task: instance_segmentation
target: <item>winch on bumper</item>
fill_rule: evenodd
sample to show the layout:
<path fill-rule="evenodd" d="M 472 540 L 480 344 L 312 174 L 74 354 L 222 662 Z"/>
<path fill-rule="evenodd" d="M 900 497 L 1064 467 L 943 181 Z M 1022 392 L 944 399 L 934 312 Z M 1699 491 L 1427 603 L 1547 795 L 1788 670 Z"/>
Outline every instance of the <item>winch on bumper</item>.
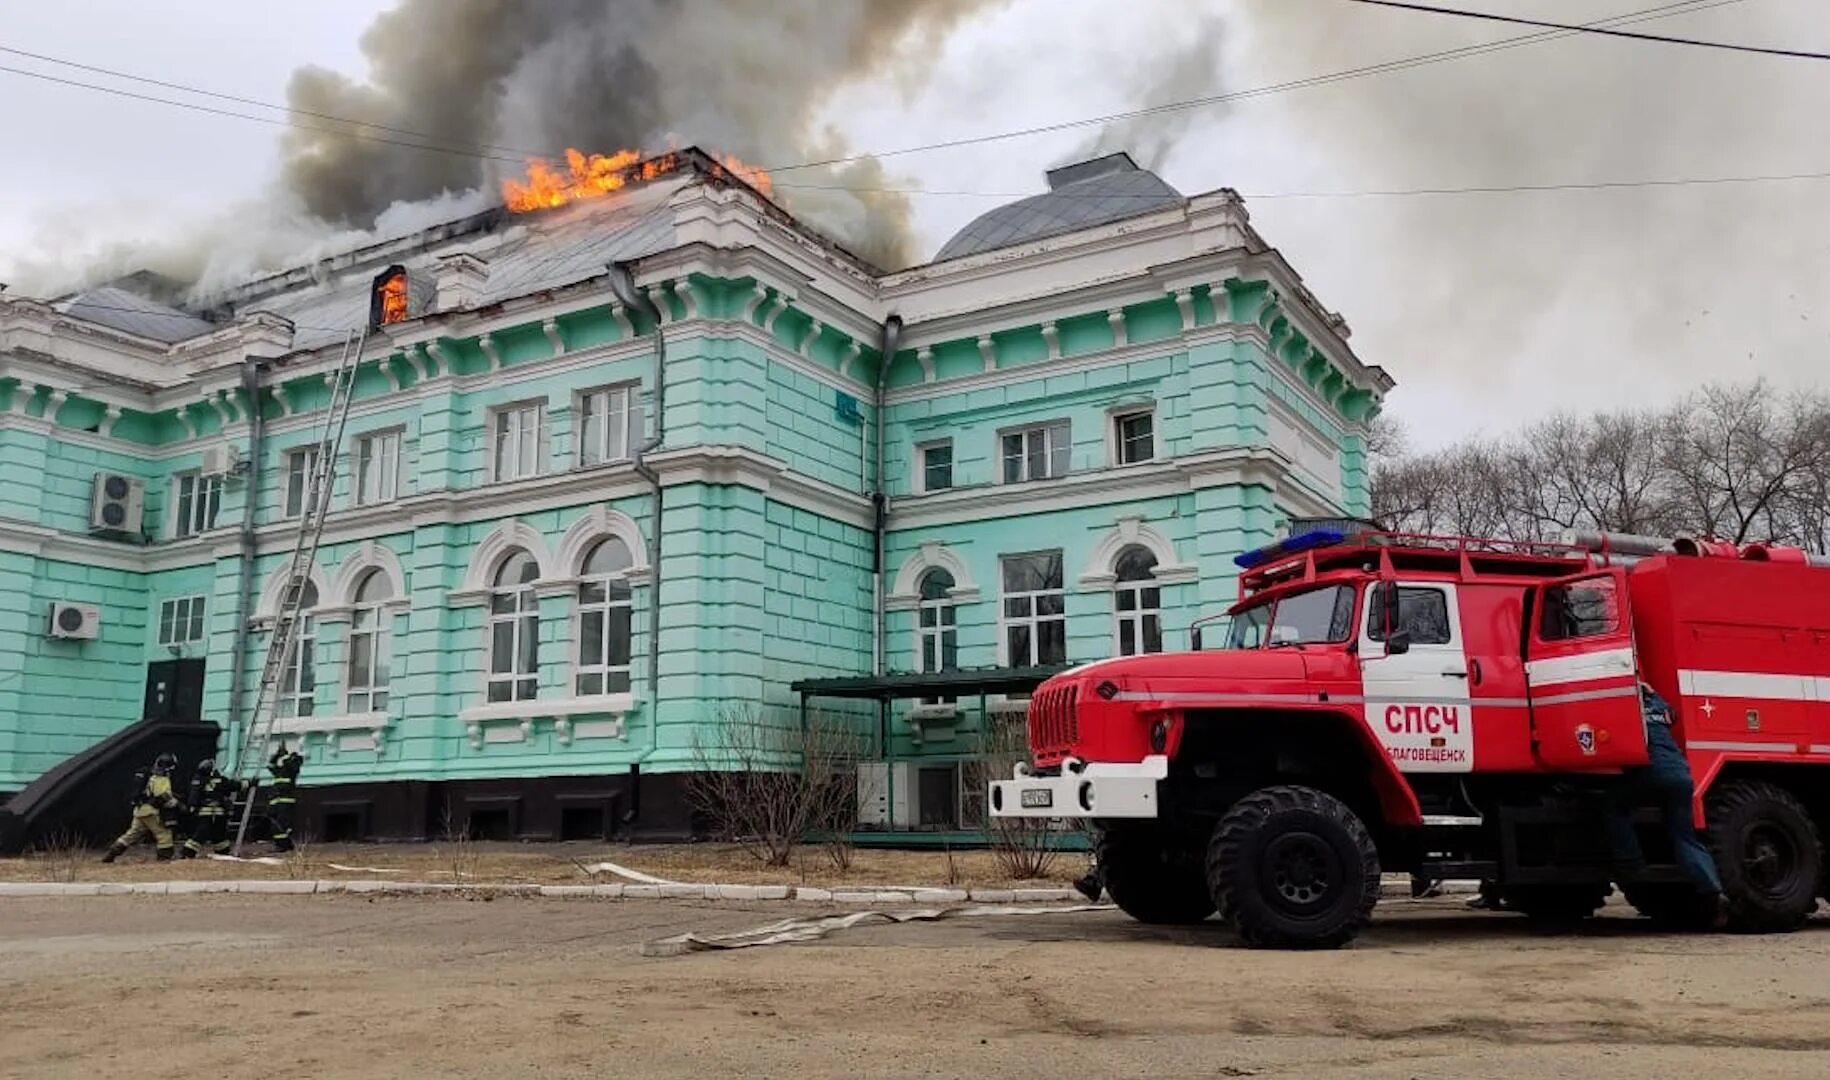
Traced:
<path fill-rule="evenodd" d="M 1057 773 L 1041 774 L 1023 762 L 1014 767 L 1012 779 L 992 782 L 988 793 L 991 817 L 1043 817 L 1154 818 L 1158 816 L 1158 784 L 1168 776 L 1168 756 L 1152 755 L 1137 763 L 1087 763 L 1071 757 L 1063 761 Z"/>

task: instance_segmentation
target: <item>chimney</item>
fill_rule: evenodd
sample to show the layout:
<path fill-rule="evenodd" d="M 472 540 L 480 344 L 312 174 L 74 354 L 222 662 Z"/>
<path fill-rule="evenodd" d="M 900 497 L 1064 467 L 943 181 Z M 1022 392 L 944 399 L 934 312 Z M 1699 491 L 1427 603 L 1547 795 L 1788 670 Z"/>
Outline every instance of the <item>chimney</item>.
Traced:
<path fill-rule="evenodd" d="M 436 291 L 436 311 L 447 312 L 473 307 L 479 299 L 488 277 L 488 265 L 486 261 L 468 252 L 460 252 L 440 257 L 435 273 Z"/>

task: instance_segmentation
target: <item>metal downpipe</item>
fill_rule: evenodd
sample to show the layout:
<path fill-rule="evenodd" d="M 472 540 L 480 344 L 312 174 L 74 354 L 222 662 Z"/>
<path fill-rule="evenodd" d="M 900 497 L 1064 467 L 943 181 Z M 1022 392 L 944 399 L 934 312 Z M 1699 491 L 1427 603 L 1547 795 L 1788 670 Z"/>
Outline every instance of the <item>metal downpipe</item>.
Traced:
<path fill-rule="evenodd" d="M 884 479 L 885 465 L 885 400 L 888 372 L 899 342 L 903 326 L 900 316 L 892 313 L 884 320 L 880 342 L 881 357 L 876 377 L 873 405 L 873 420 L 876 430 L 873 504 L 874 518 L 873 587 L 873 674 L 879 676 L 885 672 L 885 609 L 886 599 L 884 555 L 888 510 Z"/>
<path fill-rule="evenodd" d="M 224 748 L 234 747 L 240 755 L 240 736 L 246 722 L 242 717 L 247 681 L 245 669 L 246 648 L 249 637 L 249 605 L 252 593 L 255 560 L 258 554 L 255 524 L 260 480 L 264 422 L 260 397 L 262 363 L 248 357 L 242 363 L 241 386 L 246 395 L 250 416 L 247 453 L 248 471 L 244 482 L 245 498 L 239 537 L 239 562 L 234 631 L 231 649 L 230 683 L 225 735 L 228 740 Z M 238 775 L 242 764 L 238 759 L 233 765 Z"/>

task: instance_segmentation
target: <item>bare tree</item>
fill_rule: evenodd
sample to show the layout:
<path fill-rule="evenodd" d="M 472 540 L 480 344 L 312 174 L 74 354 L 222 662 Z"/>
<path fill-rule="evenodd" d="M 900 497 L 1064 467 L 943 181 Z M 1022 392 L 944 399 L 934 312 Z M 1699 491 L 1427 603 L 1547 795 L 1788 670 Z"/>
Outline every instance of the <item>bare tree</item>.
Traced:
<path fill-rule="evenodd" d="M 986 831 L 994 858 L 1005 877 L 1014 880 L 1029 880 L 1048 876 L 1060 857 L 1061 842 L 1066 834 L 1059 819 L 987 816 Z M 980 753 L 968 782 L 984 787 L 992 780 L 1010 779 L 1015 763 L 1028 760 L 1029 750 L 1026 725 L 987 717 Z"/>
<path fill-rule="evenodd" d="M 1830 402 L 1820 393 L 1781 393 L 1758 381 L 1740 386 L 1709 386 L 1669 409 L 1612 411 L 1589 416 L 1561 415 L 1530 425 L 1508 438 L 1465 442 L 1424 454 L 1397 452 L 1374 461 L 1371 501 L 1375 518 L 1398 530 L 1553 540 L 1572 528 L 1659 535 L 1683 533 L 1714 536 L 1740 543 L 1760 539 L 1799 544 L 1820 552 L 1830 548 Z"/>
<path fill-rule="evenodd" d="M 695 770 L 686 784 L 688 801 L 720 837 L 735 843 L 769 866 L 788 866 L 797 846 L 818 835 L 839 868 L 849 865 L 849 834 L 856 822 L 856 767 L 867 741 L 859 726 L 844 714 L 813 713 L 802 723 L 800 716 L 771 718 L 760 706 L 729 707 L 720 714 L 707 743 L 694 741 Z"/>

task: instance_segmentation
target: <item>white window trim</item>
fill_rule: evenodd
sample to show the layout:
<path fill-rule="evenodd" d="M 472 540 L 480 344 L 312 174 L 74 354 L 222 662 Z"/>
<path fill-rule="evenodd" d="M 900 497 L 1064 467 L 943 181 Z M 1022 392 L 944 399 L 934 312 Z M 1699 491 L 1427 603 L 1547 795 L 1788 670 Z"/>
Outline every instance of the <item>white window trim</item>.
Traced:
<path fill-rule="evenodd" d="M 219 526 L 214 521 L 203 527 L 186 531 L 180 528 L 179 513 L 181 485 L 186 478 L 194 478 L 196 482 L 196 491 L 193 496 L 191 523 L 197 520 L 198 495 L 202 494 L 205 487 L 211 484 L 216 485 L 219 516 L 223 483 L 221 474 L 205 474 L 199 469 L 189 469 L 172 473 L 169 488 L 169 513 L 165 514 L 166 522 L 165 534 L 168 540 L 186 539 L 202 535 L 215 530 Z"/>
<path fill-rule="evenodd" d="M 523 623 L 530 613 L 518 606 L 515 612 L 505 615 L 494 611 L 493 599 L 495 593 L 508 591 L 525 592 L 533 598 L 533 630 L 537 647 L 540 628 L 540 591 L 534 583 L 514 586 L 492 586 L 485 599 L 482 686 L 484 703 L 491 705 L 519 704 L 537 700 L 540 692 L 540 672 L 538 664 L 532 672 L 521 672 L 512 666 L 509 672 L 499 675 L 494 670 L 494 626 L 501 621 L 512 621 L 516 624 L 510 653 L 518 664 Z M 511 685 L 511 698 L 504 702 L 490 702 L 489 697 L 490 687 L 497 682 L 505 682 Z M 514 684 L 530 678 L 534 680 L 534 698 L 514 697 Z"/>
<path fill-rule="evenodd" d="M 570 621 L 572 670 L 569 674 L 571 694 L 577 699 L 604 698 L 632 694 L 635 684 L 635 646 L 634 587 L 636 583 L 628 569 L 615 574 L 586 576 L 581 574 L 572 588 L 572 608 Z M 587 609 L 604 611 L 607 639 L 609 610 L 620 607 L 631 611 L 629 663 L 621 665 L 586 664 L 582 651 L 583 646 L 582 621 Z M 625 601 L 585 604 L 579 599 L 578 591 L 587 580 L 619 581 L 630 590 Z M 621 670 L 629 676 L 630 689 L 626 691 L 602 691 L 596 694 L 586 694 L 578 691 L 578 681 L 583 675 L 594 673 L 603 675 L 607 687 L 609 674 Z"/>
<path fill-rule="evenodd" d="M 203 593 L 161 599 L 155 633 L 159 647 L 179 646 L 202 643 L 207 640 L 209 633 L 207 598 Z M 166 640 L 164 634 L 165 610 L 168 606 L 173 609 L 173 626 L 183 626 L 181 635 L 171 640 Z M 199 637 L 189 637 L 188 626 L 196 609 L 201 609 L 201 628 Z M 183 605 L 184 615 L 181 624 L 177 613 L 179 605 Z"/>
<path fill-rule="evenodd" d="M 489 407 L 486 413 L 485 444 L 487 483 L 501 483 L 532 479 L 550 473 L 550 410 L 546 398 L 532 398 Z M 499 474 L 498 465 L 497 427 L 500 416 L 529 409 L 536 410 L 533 470 L 506 477 Z"/>
<path fill-rule="evenodd" d="M 1067 594 L 1064 566 L 1061 585 L 1054 589 L 1012 592 L 1004 589 L 1004 564 L 1007 560 L 1039 555 L 1057 554 L 1065 558 L 1065 552 L 1059 549 L 1043 549 L 1034 551 L 1002 553 L 998 557 L 999 591 L 997 598 L 997 651 L 1000 666 L 1016 666 L 1010 654 L 1008 629 L 1012 626 L 1026 623 L 1031 627 L 1030 642 L 1032 657 L 1022 666 L 1031 666 L 1042 662 L 1034 658 L 1037 652 L 1039 620 L 1035 614 L 1034 598 L 1047 595 L 1060 595 L 1063 609 L 1061 615 L 1043 617 L 1046 622 L 1060 621 L 1063 625 L 1064 647 L 1063 662 L 1066 662 Z M 1013 618 L 1008 615 L 1007 600 L 1024 597 L 1031 597 L 1031 614 L 1026 618 Z"/>
<path fill-rule="evenodd" d="M 318 623 L 315 607 L 299 611 L 299 625 L 292 652 L 291 665 L 282 665 L 275 693 L 275 714 L 292 718 L 315 715 L 317 692 L 321 682 L 319 675 L 321 668 L 317 651 L 318 639 L 317 635 Z M 303 660 L 308 650 L 311 658 L 314 678 L 311 690 L 307 692 L 295 687 L 289 689 L 289 674 L 302 672 Z M 297 705 L 310 700 L 314 714 L 300 714 Z M 287 702 L 291 702 L 294 711 L 289 715 L 282 712 Z"/>
<path fill-rule="evenodd" d="M 1055 418 L 1050 420 L 1024 424 L 1000 429 L 995 434 L 994 451 L 995 473 L 998 484 L 1011 485 L 1038 482 L 1054 481 L 1072 474 L 1073 432 L 1070 418 Z M 1005 438 L 1015 435 L 1027 435 L 1032 432 L 1045 432 L 1057 428 L 1062 429 L 1066 441 L 1068 462 L 1061 472 L 1042 477 L 1028 476 L 1027 447 L 1024 460 L 1025 475 L 1020 480 L 1009 480 L 1005 478 L 1005 457 L 1003 445 Z M 1052 460 L 1052 445 L 1048 456 Z"/>
<path fill-rule="evenodd" d="M 369 715 L 386 711 L 373 708 L 374 694 L 387 693 L 391 705 L 394 697 L 392 643 L 393 615 L 399 612 L 393 597 L 372 603 L 352 605 L 339 614 L 348 619 L 343 640 L 344 663 L 339 705 L 348 710 L 350 695 L 365 694 L 371 708 L 363 711 L 359 715 Z M 374 681 L 375 655 L 370 655 L 370 684 L 364 687 L 353 686 L 354 664 L 353 640 L 359 633 L 371 638 L 371 649 L 386 651 L 390 668 L 387 683 L 377 686 Z M 366 630 L 358 628 L 355 617 L 356 613 L 365 610 L 371 612 L 374 618 Z M 369 571 L 382 573 L 386 578 L 386 571 Z"/>
<path fill-rule="evenodd" d="M 1134 655 L 1152 655 L 1140 649 L 1137 653 L 1127 654 L 1122 652 L 1122 625 L 1128 621 L 1134 624 L 1134 637 L 1141 646 L 1144 639 L 1143 616 L 1148 613 L 1154 613 L 1157 619 L 1160 644 L 1168 639 L 1165 630 L 1161 591 L 1164 585 L 1155 576 L 1153 568 L 1151 577 L 1135 581 L 1123 582 L 1115 581 L 1112 587 L 1112 657 Z M 1130 612 L 1121 611 L 1117 605 L 1119 594 L 1132 591 L 1135 595 L 1135 605 Z M 1158 589 L 1158 606 L 1154 608 L 1142 607 L 1142 593 L 1144 589 Z"/>
<path fill-rule="evenodd" d="M 915 466 L 912 489 L 915 494 L 925 494 L 935 491 L 950 491 L 958 488 L 956 470 L 958 462 L 956 453 L 948 466 L 954 482 L 943 488 L 929 488 L 927 484 L 927 453 L 935 448 L 946 447 L 951 452 L 955 447 L 955 441 L 951 437 L 926 440 L 915 444 Z"/>
<path fill-rule="evenodd" d="M 279 507 L 279 518 L 284 521 L 301 517 L 309 498 L 311 475 L 316 466 L 315 459 L 320 450 L 320 443 L 311 443 L 289 448 L 283 453 Z M 300 491 L 300 509 L 294 510 L 288 507 L 291 491 L 292 468 L 294 461 L 301 458 L 307 462 Z"/>
<path fill-rule="evenodd" d="M 346 505 L 350 508 L 380 506 L 398 501 L 403 495 L 405 468 L 406 429 L 403 424 L 362 432 L 352 439 L 349 451 L 349 485 Z M 394 460 L 394 490 L 391 495 L 368 502 L 361 501 L 361 455 L 363 444 L 369 440 L 389 437 L 395 437 Z"/>
<path fill-rule="evenodd" d="M 642 384 L 638 379 L 586 388 L 574 393 L 572 404 L 573 430 L 570 452 L 570 467 L 576 469 L 594 469 L 626 463 L 633 459 L 633 450 L 646 439 L 646 414 L 642 396 Z M 628 399 L 624 412 L 625 422 L 625 438 L 624 453 L 593 462 L 585 461 L 584 407 L 586 399 L 598 395 L 606 395 L 618 391 L 627 391 Z"/>
<path fill-rule="evenodd" d="M 1112 468 L 1131 468 L 1156 462 L 1162 460 L 1161 427 L 1157 420 L 1157 407 L 1152 403 L 1145 405 L 1125 406 L 1109 410 L 1106 426 L 1107 460 Z M 1151 457 L 1128 462 L 1123 460 L 1123 442 L 1121 428 L 1123 421 L 1140 416 L 1151 416 L 1152 423 Z"/>

